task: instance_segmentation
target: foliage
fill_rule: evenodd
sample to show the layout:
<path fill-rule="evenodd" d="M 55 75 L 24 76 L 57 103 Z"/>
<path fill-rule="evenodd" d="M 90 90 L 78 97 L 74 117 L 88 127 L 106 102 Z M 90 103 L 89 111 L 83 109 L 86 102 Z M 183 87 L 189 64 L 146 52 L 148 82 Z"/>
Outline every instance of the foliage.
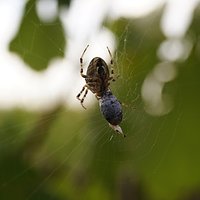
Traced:
<path fill-rule="evenodd" d="M 26 200 L 30 199 L 39 200 L 85 199 L 89 200 L 132 199 L 143 200 L 147 199 L 158 200 L 193 199 L 193 193 L 199 198 L 200 178 L 199 170 L 200 166 L 199 152 L 200 112 L 200 95 L 197 91 L 200 87 L 199 76 L 200 72 L 199 41 L 199 23 L 200 19 L 199 12 L 195 12 L 195 17 L 186 37 L 191 37 L 193 48 L 187 60 L 177 63 L 178 77 L 173 81 L 166 84 L 163 92 L 173 94 L 174 108 L 168 115 L 154 117 L 146 113 L 140 95 L 142 84 L 146 76 L 158 62 L 157 50 L 161 42 L 165 39 L 159 27 L 161 11 L 141 19 L 129 20 L 123 19 L 113 22 L 105 22 L 106 26 L 114 33 L 118 40 L 118 45 L 116 55 L 120 76 L 112 88 L 119 99 L 126 104 L 124 108 L 124 120 L 122 124 L 123 129 L 128 137 L 124 139 L 115 135 L 111 141 L 110 137 L 113 133 L 100 114 L 97 104 L 84 112 L 71 111 L 61 105 L 50 111 L 43 113 L 29 113 L 25 111 L 15 110 L 7 112 L 1 112 L 0 133 L 0 173 L 0 199 L 5 200 Z M 57 56 L 63 56 L 65 40 L 62 26 L 58 17 L 53 27 L 43 24 L 36 15 L 35 10 L 32 6 L 35 1 L 29 1 L 18 33 L 11 42 L 10 49 L 18 53 L 23 60 L 31 67 L 37 71 L 46 68 L 50 60 Z M 29 42 L 32 37 L 34 33 L 34 45 Z M 44 37 L 44 31 L 50 38 Z"/>
<path fill-rule="evenodd" d="M 10 44 L 10 50 L 17 53 L 29 66 L 36 70 L 41 70 L 46 68 L 52 59 L 59 56 L 63 58 L 63 55 L 65 44 L 64 30 L 63 29 L 59 18 L 55 19 L 52 23 L 46 23 L 40 20 L 41 19 L 37 16 L 35 4 L 36 0 L 32 0 L 27 2 L 27 7 L 26 5 L 25 11 L 19 30 L 17 34 Z"/>

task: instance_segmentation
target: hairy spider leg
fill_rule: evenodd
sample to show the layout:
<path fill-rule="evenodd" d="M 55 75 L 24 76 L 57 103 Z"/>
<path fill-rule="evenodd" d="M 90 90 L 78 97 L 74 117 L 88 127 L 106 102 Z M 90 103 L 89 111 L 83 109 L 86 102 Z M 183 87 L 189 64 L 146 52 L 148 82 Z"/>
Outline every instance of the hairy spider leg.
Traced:
<path fill-rule="evenodd" d="M 111 59 L 110 61 L 111 71 L 111 78 L 110 76 L 109 80 L 115 81 L 114 76 L 114 69 L 113 58 L 110 50 L 107 46 L 107 49 Z"/>
<path fill-rule="evenodd" d="M 85 108 L 83 104 L 85 97 L 86 97 L 88 92 L 87 85 L 83 86 L 83 87 L 79 94 L 76 96 L 77 98 L 80 102 L 83 108 L 86 109 L 86 106 Z M 85 92 L 82 98 L 80 98 L 81 94 L 84 92 L 85 90 Z"/>
<path fill-rule="evenodd" d="M 78 100 L 81 100 L 80 97 L 83 92 L 87 86 L 85 84 L 85 87 L 84 85 L 82 89 L 76 97 Z"/>
<path fill-rule="evenodd" d="M 86 78 L 87 76 L 83 74 L 83 57 L 85 53 L 89 46 L 90 45 L 87 45 L 82 54 L 80 58 L 80 65 L 81 69 L 80 67 L 80 73 L 83 78 Z"/>
<path fill-rule="evenodd" d="M 84 100 L 87 95 L 88 91 L 87 87 L 86 89 L 83 97 L 81 100 L 81 104 L 84 109 L 86 109 L 86 108 L 83 104 Z"/>

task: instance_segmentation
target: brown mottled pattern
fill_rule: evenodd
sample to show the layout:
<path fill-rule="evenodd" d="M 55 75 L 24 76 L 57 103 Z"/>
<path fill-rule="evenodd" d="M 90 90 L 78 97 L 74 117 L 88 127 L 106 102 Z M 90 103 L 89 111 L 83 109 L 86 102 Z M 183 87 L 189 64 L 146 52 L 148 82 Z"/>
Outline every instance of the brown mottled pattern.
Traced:
<path fill-rule="evenodd" d="M 89 45 L 87 45 L 87 46 L 84 50 L 80 58 L 80 75 L 85 79 L 86 83 L 83 87 L 82 89 L 76 97 L 80 102 L 83 108 L 86 109 L 83 104 L 85 97 L 87 96 L 88 90 L 95 94 L 95 95 L 98 100 L 102 97 L 105 92 L 109 90 L 110 81 L 112 80 L 113 81 L 115 80 L 113 76 L 114 73 L 113 68 L 113 62 L 111 53 L 108 47 L 107 48 L 109 54 L 111 59 L 110 63 L 111 67 L 111 77 L 110 74 L 109 69 L 107 64 L 106 63 L 102 58 L 98 57 L 93 58 L 90 63 L 87 69 L 86 74 L 83 73 L 83 57 Z M 82 94 L 82 98 L 81 96 Z"/>
<path fill-rule="evenodd" d="M 102 96 L 103 92 L 104 92 L 108 89 L 109 83 L 110 79 L 111 80 L 109 71 L 108 66 L 105 61 L 101 58 L 100 57 L 96 57 L 92 59 L 88 67 L 86 75 L 88 76 L 85 79 L 89 89 L 99 98 Z"/>

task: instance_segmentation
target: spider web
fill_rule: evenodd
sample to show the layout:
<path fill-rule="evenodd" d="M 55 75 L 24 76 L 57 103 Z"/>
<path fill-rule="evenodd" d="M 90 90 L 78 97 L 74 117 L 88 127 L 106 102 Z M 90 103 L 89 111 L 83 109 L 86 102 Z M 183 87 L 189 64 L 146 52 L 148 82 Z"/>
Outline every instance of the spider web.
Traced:
<path fill-rule="evenodd" d="M 146 29 L 139 26 L 142 22 L 146 26 L 145 21 L 120 20 L 116 23 L 107 25 L 115 34 L 117 38 L 116 52 L 114 56 L 116 73 L 119 77 L 116 82 L 111 84 L 111 88 L 114 94 L 123 103 L 124 118 L 121 126 L 127 135 L 125 140 L 112 131 L 99 111 L 97 102 L 88 106 L 86 111 L 80 109 L 76 110 L 59 105 L 50 111 L 40 113 L 28 113 L 20 111 L 9 112 L 4 114 L 4 119 L 1 124 L 1 149 L 2 163 L 5 163 L 1 171 L 12 173 L 1 178 L 1 183 L 2 199 L 6 199 L 8 194 L 18 185 L 17 190 L 25 193 L 18 199 L 64 199 L 68 197 L 76 198 L 81 194 L 92 197 L 97 197 L 92 192 L 101 193 L 101 199 L 116 199 L 117 195 L 123 195 L 124 185 L 127 185 L 127 193 L 134 189 L 134 195 L 146 195 L 154 199 L 169 196 L 174 200 L 180 191 L 171 189 L 161 190 L 172 184 L 167 176 L 174 165 L 168 164 L 178 159 L 172 154 L 177 151 L 175 144 L 181 146 L 177 141 L 181 136 L 183 121 L 187 119 L 183 106 L 182 94 L 176 94 L 173 111 L 164 116 L 153 116 L 146 112 L 144 103 L 140 93 L 145 78 L 153 69 L 158 60 L 154 44 L 162 41 L 163 37 L 154 33 L 154 26 L 159 27 L 157 14 L 149 20 Z M 44 34 L 51 42 L 53 47 L 64 56 L 63 47 L 55 43 L 50 34 Z M 166 86 L 166 91 L 176 92 L 178 82 L 174 82 Z M 38 27 L 35 26 L 30 44 L 31 48 L 35 42 L 35 37 Z M 39 57 L 38 53 L 30 52 L 31 56 L 48 61 L 47 57 Z M 50 25 L 57 27 L 59 21 Z M 25 184 L 32 179 L 28 188 Z M 18 152 L 14 154 L 10 146 Z M 158 37 L 159 42 L 153 41 Z M 79 76 L 79 70 L 77 66 L 77 73 Z M 76 194 L 80 188 L 81 193 Z M 175 86 L 175 91 L 170 88 Z M 161 191 L 156 191 L 157 186 Z M 173 175 L 178 171 L 174 170 Z M 184 86 L 182 82 L 180 88 Z M 113 191 L 115 195 L 111 196 Z"/>

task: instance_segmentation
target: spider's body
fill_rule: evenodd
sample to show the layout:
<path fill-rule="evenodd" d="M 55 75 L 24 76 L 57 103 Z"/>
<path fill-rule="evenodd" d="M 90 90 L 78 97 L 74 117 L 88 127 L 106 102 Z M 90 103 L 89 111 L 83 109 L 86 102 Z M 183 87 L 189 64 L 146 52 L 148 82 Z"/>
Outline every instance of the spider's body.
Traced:
<path fill-rule="evenodd" d="M 111 67 L 111 73 L 107 64 L 102 58 L 98 57 L 93 58 L 90 63 L 87 69 L 86 74 L 83 74 L 83 56 L 87 49 L 89 45 L 88 45 L 83 52 L 80 61 L 81 68 L 80 71 L 81 76 L 85 79 L 86 83 L 83 87 L 79 94 L 77 95 L 77 99 L 81 101 L 80 102 L 83 108 L 85 108 L 83 104 L 85 98 L 89 90 L 93 93 L 94 93 L 96 97 L 99 101 L 100 109 L 102 113 L 105 118 L 109 123 L 109 124 L 115 131 L 124 135 L 119 125 L 122 120 L 122 110 L 121 105 L 117 99 L 111 92 L 109 88 L 110 82 L 110 81 L 114 81 L 113 74 L 114 74 L 113 67 L 113 62 L 110 50 L 107 47 L 111 59 L 110 63 Z M 80 97 L 83 92 L 85 93 L 81 99 Z"/>
<path fill-rule="evenodd" d="M 98 99 L 102 97 L 103 93 L 103 92 L 107 90 L 110 83 L 109 82 L 111 79 L 108 67 L 106 63 L 103 59 L 99 57 L 96 57 L 92 59 L 89 65 L 87 70 L 85 79 L 88 89 L 92 91 L 96 96 Z"/>

